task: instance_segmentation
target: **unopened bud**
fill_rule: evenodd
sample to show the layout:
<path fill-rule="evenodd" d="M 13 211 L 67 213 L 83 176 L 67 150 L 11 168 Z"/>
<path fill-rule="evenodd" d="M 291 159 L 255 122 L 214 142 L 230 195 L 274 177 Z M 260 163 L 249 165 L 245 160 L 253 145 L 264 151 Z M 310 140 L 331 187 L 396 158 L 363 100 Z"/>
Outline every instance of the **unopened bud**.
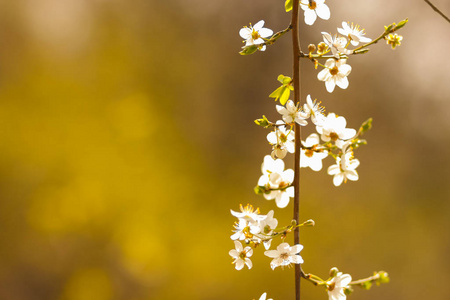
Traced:
<path fill-rule="evenodd" d="M 379 271 L 381 272 L 378 272 L 379 276 L 380 276 L 378 280 L 377 279 L 377 283 L 388 283 L 390 281 L 388 273 L 383 271 Z"/>
<path fill-rule="evenodd" d="M 320 55 L 320 53 L 324 53 L 327 50 L 328 46 L 323 42 L 322 42 L 318 44 L 318 48 L 317 51 Z"/>
<path fill-rule="evenodd" d="M 314 44 L 310 44 L 309 46 L 308 44 L 308 49 L 309 53 L 315 52 L 316 50 L 316 46 Z"/>
<path fill-rule="evenodd" d="M 309 226 L 311 227 L 315 226 L 315 221 L 311 219 L 306 221 L 301 225 L 305 226 Z"/>
<path fill-rule="evenodd" d="M 336 276 L 339 271 L 336 267 L 334 267 L 330 270 L 329 275 L 331 278 L 332 278 Z"/>

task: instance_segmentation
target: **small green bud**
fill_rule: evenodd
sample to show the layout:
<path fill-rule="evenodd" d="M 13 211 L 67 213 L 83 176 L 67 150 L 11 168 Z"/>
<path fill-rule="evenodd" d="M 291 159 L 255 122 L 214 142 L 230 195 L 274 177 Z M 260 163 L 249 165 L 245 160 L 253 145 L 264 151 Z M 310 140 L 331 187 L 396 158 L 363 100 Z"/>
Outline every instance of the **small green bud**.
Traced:
<path fill-rule="evenodd" d="M 397 30 L 403 27 L 407 24 L 408 20 L 409 19 L 404 19 L 406 20 L 403 20 L 397 24 L 394 30 Z"/>
<path fill-rule="evenodd" d="M 334 268 L 330 269 L 329 276 L 332 278 L 336 276 L 339 271 L 336 267 L 332 267 Z"/>
<path fill-rule="evenodd" d="M 265 128 L 269 127 L 271 123 L 269 121 L 266 117 L 267 116 L 263 115 L 263 118 L 255 120 L 254 122 L 258 125 Z"/>
<path fill-rule="evenodd" d="M 296 220 L 292 220 L 291 222 L 291 226 L 293 226 L 293 227 L 297 225 L 297 224 Z"/>
<path fill-rule="evenodd" d="M 378 271 L 379 276 L 380 276 L 378 280 L 377 279 L 377 284 L 386 283 L 388 283 L 390 280 L 388 273 L 384 271 L 380 271 L 379 273 Z"/>
<path fill-rule="evenodd" d="M 393 23 L 388 26 L 385 26 L 385 33 L 387 33 L 391 32 L 391 31 L 396 25 L 396 23 Z"/>
<path fill-rule="evenodd" d="M 311 53 L 312 53 L 316 51 L 316 46 L 314 44 L 310 44 L 309 46 L 308 44 L 308 52 Z"/>
<path fill-rule="evenodd" d="M 372 282 L 370 281 L 366 281 L 362 283 L 361 282 L 361 287 L 364 289 L 369 290 L 371 288 L 372 284 Z"/>
<path fill-rule="evenodd" d="M 301 225 L 306 226 L 312 227 L 315 226 L 315 221 L 311 219 L 306 221 Z"/>
<path fill-rule="evenodd" d="M 242 55 L 248 55 L 252 54 L 258 50 L 258 46 L 254 45 L 250 45 L 252 46 L 247 46 L 243 48 L 243 50 L 239 52 Z"/>

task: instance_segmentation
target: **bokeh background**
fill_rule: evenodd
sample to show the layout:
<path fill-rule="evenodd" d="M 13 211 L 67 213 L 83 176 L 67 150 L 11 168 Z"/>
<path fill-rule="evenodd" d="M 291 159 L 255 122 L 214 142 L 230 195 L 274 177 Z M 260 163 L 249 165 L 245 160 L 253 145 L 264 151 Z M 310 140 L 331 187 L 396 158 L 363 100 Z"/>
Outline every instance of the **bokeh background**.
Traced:
<path fill-rule="evenodd" d="M 209 1 L 205 0 L 0 0 L 0 300 L 32 300 L 257 299 L 265 290 L 274 300 L 293 298 L 293 269 L 272 271 L 261 250 L 255 252 L 253 270 L 236 271 L 227 252 L 234 247 L 229 238 L 234 220 L 228 210 L 238 210 L 239 204 L 251 203 L 266 212 L 272 208 L 281 223 L 290 223 L 292 204 L 283 210 L 253 193 L 263 157 L 270 152 L 265 130 L 252 123 L 263 114 L 273 120 L 277 118 L 273 100 L 267 97 L 277 86 L 278 74 L 291 75 L 290 37 L 286 36 L 265 52 L 246 57 L 238 55 L 242 42 L 237 32 L 243 26 L 264 19 L 267 27 L 280 31 L 290 23 L 283 7 L 284 1 L 248 0 Z M 351 58 L 350 88 L 329 94 L 309 61 L 302 62 L 302 98 L 309 94 L 323 102 L 327 110 L 345 116 L 349 127 L 357 128 L 366 118 L 374 117 L 374 128 L 366 135 L 369 145 L 358 150 L 360 180 L 335 188 L 326 172 L 303 171 L 301 219 L 315 219 L 316 227 L 301 230 L 305 271 L 325 277 L 333 266 L 360 279 L 379 269 L 390 272 L 391 283 L 367 292 L 357 289 L 350 299 L 450 299 L 449 253 L 450 95 L 449 65 L 450 25 L 422 1 L 380 1 L 330 0 L 332 19 L 301 27 L 301 45 L 321 42 L 321 31 L 335 32 L 343 20 L 361 24 L 372 39 L 381 33 L 384 25 L 409 17 L 410 23 L 399 33 L 405 37 L 400 47 L 393 52 L 384 42 L 373 46 L 368 54 Z M 304 299 L 328 299 L 325 291 L 306 282 L 302 284 Z M 445 0 L 432 1 L 449 15 L 450 3 Z"/>

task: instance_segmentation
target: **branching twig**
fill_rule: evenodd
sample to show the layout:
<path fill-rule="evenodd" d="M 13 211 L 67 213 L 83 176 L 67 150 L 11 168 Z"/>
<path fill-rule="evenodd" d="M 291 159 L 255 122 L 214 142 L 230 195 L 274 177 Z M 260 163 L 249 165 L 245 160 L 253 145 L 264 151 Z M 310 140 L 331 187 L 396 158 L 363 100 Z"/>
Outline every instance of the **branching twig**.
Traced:
<path fill-rule="evenodd" d="M 450 19 L 435 6 L 428 0 L 424 0 L 431 8 L 439 14 L 446 20 L 450 23 Z"/>

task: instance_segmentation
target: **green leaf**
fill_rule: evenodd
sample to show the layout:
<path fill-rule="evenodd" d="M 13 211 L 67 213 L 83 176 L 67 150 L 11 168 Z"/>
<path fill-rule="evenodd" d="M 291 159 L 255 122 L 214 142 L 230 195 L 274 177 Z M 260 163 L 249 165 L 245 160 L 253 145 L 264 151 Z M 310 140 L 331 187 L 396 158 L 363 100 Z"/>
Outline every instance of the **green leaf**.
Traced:
<path fill-rule="evenodd" d="M 373 120 L 374 119 L 370 118 L 364 122 L 361 126 L 359 130 L 359 134 L 361 135 L 365 132 L 371 129 L 372 128 L 372 124 Z"/>
<path fill-rule="evenodd" d="M 281 96 L 282 90 L 284 87 L 285 86 L 281 86 L 279 87 L 273 92 L 268 96 L 271 98 L 276 98 L 275 101 Z"/>
<path fill-rule="evenodd" d="M 281 74 L 277 77 L 277 80 L 281 83 L 283 83 L 285 76 Z"/>
<path fill-rule="evenodd" d="M 252 45 L 250 46 L 244 47 L 242 51 L 238 52 L 242 55 L 248 55 L 252 54 L 257 51 L 258 47 L 256 45 Z"/>
<path fill-rule="evenodd" d="M 283 85 L 290 85 L 292 81 L 292 80 L 291 78 L 286 76 L 286 77 L 283 78 L 283 82 L 282 80 Z"/>
<path fill-rule="evenodd" d="M 286 12 L 288 12 L 293 9 L 293 0 L 286 0 L 285 4 L 285 8 Z"/>
<path fill-rule="evenodd" d="M 283 86 L 283 90 L 280 97 L 280 102 L 283 106 L 287 101 L 288 100 L 289 100 L 290 93 L 290 89 L 285 86 Z"/>

